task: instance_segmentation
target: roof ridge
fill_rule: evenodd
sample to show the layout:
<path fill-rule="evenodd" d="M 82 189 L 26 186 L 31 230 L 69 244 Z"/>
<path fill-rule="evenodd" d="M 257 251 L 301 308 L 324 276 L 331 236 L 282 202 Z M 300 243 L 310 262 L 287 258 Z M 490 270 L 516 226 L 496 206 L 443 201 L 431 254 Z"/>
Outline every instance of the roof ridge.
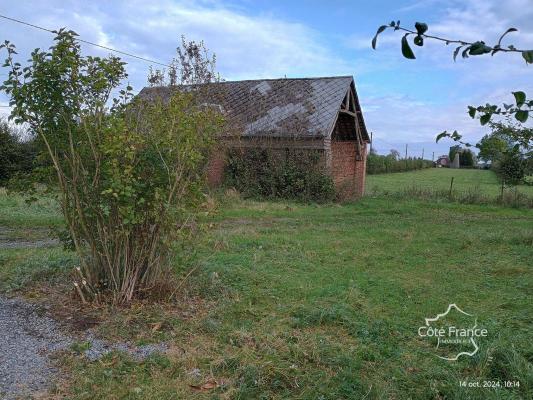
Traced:
<path fill-rule="evenodd" d="M 236 80 L 232 80 L 216 82 L 210 82 L 217 84 L 226 84 L 246 82 L 254 82 L 275 81 L 279 81 L 310 80 L 333 79 L 342 79 L 347 78 L 354 79 L 353 75 L 341 75 L 337 76 L 330 76 L 308 77 L 286 78 L 274 78 L 254 79 Z M 151 86 L 150 88 L 163 88 L 169 86 Z M 176 85 L 179 86 L 194 86 L 199 84 L 186 84 L 184 85 Z"/>
<path fill-rule="evenodd" d="M 353 79 L 353 75 L 339 75 L 337 76 L 326 76 L 304 77 L 293 77 L 271 78 L 265 78 L 251 79 L 235 80 L 231 80 L 219 82 L 220 83 L 244 82 L 259 81 L 269 81 L 292 80 L 309 80 L 328 79 L 332 79 L 349 78 Z"/>

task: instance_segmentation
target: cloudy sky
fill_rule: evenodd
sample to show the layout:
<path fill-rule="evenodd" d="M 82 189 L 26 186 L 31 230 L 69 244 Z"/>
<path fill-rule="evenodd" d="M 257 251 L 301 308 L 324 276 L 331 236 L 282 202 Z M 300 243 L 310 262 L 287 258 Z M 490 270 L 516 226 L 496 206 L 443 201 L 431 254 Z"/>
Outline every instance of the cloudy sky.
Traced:
<path fill-rule="evenodd" d="M 0 13 L 51 29 L 67 27 L 78 32 L 83 39 L 166 63 L 172 59 L 181 34 L 191 39 L 202 40 L 217 55 L 219 72 L 227 80 L 263 78 L 354 75 L 368 129 L 374 133 L 374 145 L 381 154 L 393 148 L 403 150 L 408 142 L 410 155 L 419 155 L 424 148 L 426 155 L 446 153 L 450 143 L 434 144 L 434 136 L 444 130 L 457 130 L 474 141 L 487 131 L 466 115 L 466 106 L 488 103 L 512 102 L 511 91 L 522 90 L 533 92 L 533 66 L 526 66 L 518 54 L 505 54 L 452 61 L 453 47 L 432 43 L 422 49 L 416 48 L 417 60 L 404 60 L 400 53 L 400 35 L 387 32 L 380 38 L 377 52 L 371 49 L 370 42 L 378 26 L 399 18 L 404 26 L 412 26 L 416 20 L 428 22 L 430 33 L 472 41 L 484 39 L 492 45 L 508 27 L 516 27 L 520 32 L 511 34 L 504 43 L 523 48 L 533 49 L 533 0 L 358 0 L 346 1 L 218 0 L 86 1 L 77 0 L 17 1 L 1 0 Z M 17 45 L 23 62 L 34 47 L 45 48 L 51 44 L 51 34 L 0 19 L 0 40 L 8 39 Z M 145 84 L 149 63 L 126 57 L 130 82 L 139 91 Z M 84 45 L 84 54 L 107 55 L 107 51 Z M 7 98 L 0 94 L 0 105 L 7 105 Z M 0 70 L 0 78 L 5 77 L 6 71 Z M 6 113 L 9 109 L 2 107 L 0 112 Z"/>

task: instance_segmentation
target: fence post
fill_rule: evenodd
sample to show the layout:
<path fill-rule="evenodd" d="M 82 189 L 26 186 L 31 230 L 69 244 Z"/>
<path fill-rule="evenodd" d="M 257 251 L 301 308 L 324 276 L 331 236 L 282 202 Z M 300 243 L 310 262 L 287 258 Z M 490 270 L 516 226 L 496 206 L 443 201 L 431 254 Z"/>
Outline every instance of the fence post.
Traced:
<path fill-rule="evenodd" d="M 500 200 L 503 204 L 504 192 L 504 181 L 505 183 L 504 179 L 502 179 L 501 192 Z"/>
<path fill-rule="evenodd" d="M 449 198 L 451 198 L 452 194 L 453 187 L 454 177 L 451 178 L 449 193 Z"/>

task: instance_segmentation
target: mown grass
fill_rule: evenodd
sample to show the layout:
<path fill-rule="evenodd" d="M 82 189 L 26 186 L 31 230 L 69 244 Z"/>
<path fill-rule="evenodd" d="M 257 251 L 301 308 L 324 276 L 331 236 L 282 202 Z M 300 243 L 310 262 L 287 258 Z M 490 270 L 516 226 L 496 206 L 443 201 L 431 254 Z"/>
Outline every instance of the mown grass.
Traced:
<path fill-rule="evenodd" d="M 416 201 L 399 201 L 394 204 L 387 199 L 365 199 L 355 204 L 318 206 L 283 203 L 244 202 L 225 207 L 215 220 L 216 227 L 203 245 L 197 260 L 204 268 L 189 282 L 203 297 L 217 300 L 208 312 L 191 319 L 173 323 L 170 336 L 177 351 L 138 364 L 120 354 L 93 364 L 71 358 L 74 385 L 70 394 L 75 398 L 149 398 L 168 399 L 191 398 L 280 399 L 389 399 L 472 399 L 528 398 L 533 392 L 531 329 L 531 261 L 533 254 L 533 215 L 532 211 L 454 204 L 433 204 Z M 444 311 L 452 302 L 478 317 L 478 324 L 489 330 L 489 337 L 480 340 L 480 352 L 454 363 L 435 357 L 433 345 L 416 335 L 425 318 Z M 480 389 L 459 387 L 459 380 L 520 380 L 520 387 L 513 389 Z M 210 390 L 193 389 L 214 380 L 220 385 Z"/>
<path fill-rule="evenodd" d="M 73 267 L 77 265 L 77 258 L 73 252 L 63 250 L 60 246 L 26 249 L 4 249 L 0 248 L 0 292 L 11 292 L 23 289 L 38 282 L 43 282 L 50 283 L 62 279 Z"/>
<path fill-rule="evenodd" d="M 45 196 L 40 197 L 37 201 L 27 202 L 23 196 L 10 193 L 0 187 L 0 292 L 10 292 L 25 288 L 37 282 L 49 282 L 58 279 L 76 264 L 76 258 L 74 254 L 68 251 L 64 251 L 61 246 L 44 243 L 42 247 L 32 247 L 31 242 L 50 239 L 52 230 L 60 226 L 63 220 L 60 214 L 58 205 L 53 198 Z M 16 246 L 20 242 L 24 243 L 20 246 Z"/>
<path fill-rule="evenodd" d="M 494 199 L 501 196 L 501 185 L 495 173 L 489 170 L 467 169 L 432 168 L 423 170 L 399 173 L 372 175 L 367 175 L 367 193 L 384 194 L 392 194 L 406 191 L 408 189 L 417 189 L 423 192 L 431 191 L 437 193 L 445 194 L 449 192 L 452 178 L 453 182 L 452 192 L 461 197 L 466 195 L 482 197 L 489 199 Z M 523 195 L 524 196 L 533 197 L 533 186 L 529 185 L 520 185 L 516 187 L 508 187 L 504 188 L 504 195 L 509 196 Z"/>
<path fill-rule="evenodd" d="M 0 188 L 0 226 L 19 228 L 51 227 L 60 226 L 62 219 L 57 202 L 53 198 L 46 196 L 39 197 L 37 201 L 27 202 L 23 196 L 12 194 L 8 194 L 5 189 Z"/>
<path fill-rule="evenodd" d="M 147 316 L 146 334 L 139 329 L 126 329 L 130 320 L 140 326 L 144 318 L 142 308 L 125 313 L 123 328 L 114 330 L 128 340 L 146 340 L 159 317 L 163 323 L 164 337 L 171 345 L 170 352 L 139 362 L 119 353 L 91 363 L 72 353 L 62 360 L 69 375 L 68 384 L 54 391 L 73 399 L 362 399 L 530 399 L 533 393 L 533 347 L 531 343 L 532 309 L 533 211 L 513 208 L 384 198 L 366 198 L 354 204 L 307 205 L 279 202 L 227 201 L 216 216 L 204 221 L 213 226 L 207 238 L 198 244 L 194 258 L 176 256 L 176 273 L 200 266 L 188 280 L 185 302 L 200 298 L 206 305 L 183 317 Z M 455 363 L 436 358 L 432 343 L 418 337 L 417 331 L 426 318 L 443 312 L 451 302 L 477 317 L 479 326 L 488 329 L 488 337 L 479 340 L 480 350 L 474 357 L 463 357 Z M 519 380 L 520 388 L 504 389 L 463 388 L 458 384 L 462 380 L 478 381 L 488 380 Z"/>

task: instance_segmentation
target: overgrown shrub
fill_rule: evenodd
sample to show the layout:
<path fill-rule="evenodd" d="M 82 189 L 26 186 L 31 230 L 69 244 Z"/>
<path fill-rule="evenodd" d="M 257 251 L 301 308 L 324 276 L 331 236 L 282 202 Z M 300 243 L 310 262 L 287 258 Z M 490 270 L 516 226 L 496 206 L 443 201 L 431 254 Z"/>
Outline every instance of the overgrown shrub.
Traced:
<path fill-rule="evenodd" d="M 321 202 L 333 200 L 335 193 L 334 181 L 323 170 L 320 152 L 311 150 L 259 148 L 229 149 L 228 160 L 225 170 L 225 184 L 234 187 L 245 196 L 258 198 L 271 199 L 279 198 Z"/>
<path fill-rule="evenodd" d="M 518 151 L 509 150 L 501 154 L 497 160 L 493 164 L 493 169 L 503 182 L 514 185 L 524 183 L 526 175 L 533 172 L 533 171 L 528 171 L 528 162 L 524 155 Z"/>
<path fill-rule="evenodd" d="M 0 122 L 0 185 L 4 185 L 14 176 L 18 174 L 27 174 L 33 169 L 37 151 L 34 140 L 23 140 L 18 133 L 6 120 L 2 119 Z"/>
<path fill-rule="evenodd" d="M 76 289 L 83 300 L 100 298 L 101 294 L 110 293 L 114 303 L 124 303 L 153 289 L 164 279 L 170 245 L 175 238 L 186 215 L 197 202 L 203 182 L 203 173 L 214 134 L 220 128 L 221 118 L 214 110 L 197 106 L 194 90 L 187 93 L 178 92 L 166 102 L 160 101 L 144 102 L 138 99 L 132 102 L 128 87 L 117 99 L 110 99 L 110 94 L 126 76 L 123 63 L 117 58 L 102 59 L 82 56 L 74 32 L 60 30 L 49 52 L 34 51 L 28 67 L 23 70 L 13 59 L 16 50 L 9 42 L 4 45 L 8 51 L 9 78 L 2 88 L 11 96 L 15 121 L 27 123 L 39 138 L 42 150 L 53 164 L 52 174 L 49 181 L 59 193 L 59 200 L 69 233 L 81 263 Z M 110 100 L 114 103 L 111 109 L 106 108 Z"/>
<path fill-rule="evenodd" d="M 484 136 L 476 145 L 479 150 L 480 158 L 491 162 L 491 167 L 496 173 L 502 182 L 507 185 L 530 184 L 530 180 L 529 176 L 533 175 L 533 153 L 531 150 L 531 144 L 533 136 L 533 128 L 524 126 L 523 124 L 516 124 L 509 119 L 504 122 L 490 122 L 489 125 L 492 131 L 490 134 Z"/>

